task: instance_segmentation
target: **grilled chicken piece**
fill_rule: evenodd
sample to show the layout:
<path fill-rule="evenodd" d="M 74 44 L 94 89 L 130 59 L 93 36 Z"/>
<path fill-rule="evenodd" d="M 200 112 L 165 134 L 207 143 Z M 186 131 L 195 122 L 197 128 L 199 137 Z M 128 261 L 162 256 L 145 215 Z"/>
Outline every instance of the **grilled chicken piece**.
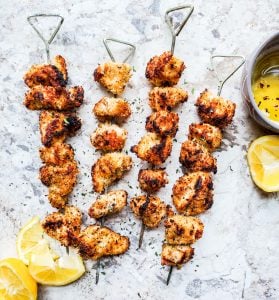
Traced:
<path fill-rule="evenodd" d="M 98 225 L 91 225 L 82 230 L 79 236 L 76 241 L 80 253 L 82 257 L 86 258 L 90 258 L 94 260 L 97 260 L 104 256 L 120 255 L 126 252 L 129 248 L 130 242 L 128 237 L 121 235 L 106 227 L 102 227 Z"/>
<path fill-rule="evenodd" d="M 165 162 L 169 155 L 170 155 L 172 148 L 172 139 L 170 136 L 162 137 L 154 133 L 148 133 L 144 136 L 143 136 L 137 145 L 131 147 L 131 151 L 134 153 L 141 159 L 148 162 L 153 165 L 159 165 Z"/>
<path fill-rule="evenodd" d="M 72 246 L 73 242 L 72 237 L 79 234 L 82 222 L 82 214 L 78 208 L 74 206 L 66 206 L 64 212 L 64 213 L 59 212 L 55 212 L 50 214 L 45 217 L 41 224 L 45 232 L 51 237 L 59 241 L 62 245 L 67 246 Z"/>
<path fill-rule="evenodd" d="M 54 58 L 54 64 L 50 64 L 34 65 L 30 68 L 24 76 L 24 80 L 26 85 L 31 88 L 38 85 L 58 87 L 65 87 L 68 80 L 67 69 L 65 59 L 59 55 Z"/>
<path fill-rule="evenodd" d="M 184 214 L 188 216 L 195 215 L 202 213 L 209 209 L 213 203 L 213 186 L 212 177 L 210 173 L 204 172 L 194 172 L 185 175 L 179 178 L 174 185 L 172 191 L 173 191 L 172 198 L 174 204 L 178 212 Z"/>
<path fill-rule="evenodd" d="M 63 143 L 57 142 L 52 145 L 53 146 L 47 147 L 42 147 L 40 150 L 40 157 L 43 162 L 47 164 L 53 165 L 57 165 L 62 166 L 69 161 L 73 161 L 74 159 L 74 151 L 71 145 Z"/>
<path fill-rule="evenodd" d="M 119 98 L 112 98 L 104 97 L 100 100 L 94 105 L 93 112 L 98 119 L 98 120 L 102 122 L 107 121 L 115 121 L 119 123 L 121 123 L 127 119 L 128 119 L 131 114 L 131 109 L 129 103 L 123 99 Z"/>
<path fill-rule="evenodd" d="M 147 64 L 145 75 L 151 84 L 155 86 L 172 86 L 177 84 L 185 68 L 184 62 L 174 56 L 169 52 L 165 52 L 159 56 L 153 56 Z"/>
<path fill-rule="evenodd" d="M 180 215 L 175 215 L 168 218 L 165 222 L 165 235 L 167 243 L 173 245 L 185 245 L 194 243 L 197 240 L 202 237 L 204 226 L 200 219 L 193 217 L 188 217 Z"/>
<path fill-rule="evenodd" d="M 112 151 L 121 151 L 123 148 L 125 144 L 127 137 L 128 133 L 126 129 L 122 128 L 117 125 L 109 123 L 101 123 L 95 131 L 91 136 L 91 142 L 94 147 L 98 150 L 107 151 L 111 152 Z"/>
<path fill-rule="evenodd" d="M 186 263 L 192 259 L 194 255 L 194 250 L 195 249 L 190 246 L 186 245 L 175 245 L 163 244 L 162 248 L 161 259 L 161 263 L 162 265 L 173 266 L 177 266 L 177 268 L 181 268 L 182 264 Z"/>
<path fill-rule="evenodd" d="M 91 206 L 88 213 L 90 217 L 98 219 L 102 217 L 120 212 L 127 204 L 127 197 L 128 195 L 126 191 L 122 190 L 114 190 L 116 191 L 111 191 L 107 194 L 99 195 L 96 200 Z"/>
<path fill-rule="evenodd" d="M 41 138 L 42 144 L 47 147 L 52 146 L 50 145 L 57 141 L 63 142 L 69 136 L 73 136 L 76 131 L 80 129 L 81 123 L 80 119 L 73 113 L 66 113 L 51 111 L 47 111 L 45 110 L 40 113 L 39 125 L 40 127 Z"/>
<path fill-rule="evenodd" d="M 140 195 L 142 196 L 138 196 L 131 199 L 130 206 L 134 214 L 138 217 L 142 219 L 142 221 L 146 226 L 151 228 L 158 227 L 162 219 L 166 216 L 167 210 L 165 203 L 161 201 L 159 197 L 150 195 L 149 196 L 145 195 Z"/>
<path fill-rule="evenodd" d="M 236 104 L 229 100 L 227 100 L 220 96 L 215 96 L 209 91 L 206 88 L 200 95 L 195 104 L 198 108 L 198 113 L 203 122 L 205 122 L 218 127 L 222 129 L 229 125 L 231 123 L 235 113 Z"/>
<path fill-rule="evenodd" d="M 94 191 L 98 193 L 102 193 L 106 187 L 110 186 L 114 181 L 118 180 L 123 177 L 125 173 L 131 169 L 132 165 L 132 161 L 131 157 L 122 153 L 116 152 L 111 152 L 113 153 L 108 153 L 99 158 L 96 163 L 92 167 L 92 172 L 91 172 Z"/>
<path fill-rule="evenodd" d="M 192 140 L 197 142 L 206 147 L 209 151 L 213 151 L 220 147 L 222 142 L 222 135 L 221 131 L 218 127 L 205 123 L 196 124 L 198 123 L 192 123 L 189 127 L 189 132 L 188 136 L 189 140 Z"/>
<path fill-rule="evenodd" d="M 179 117 L 177 113 L 160 110 L 160 111 L 152 113 L 146 120 L 146 127 L 145 125 L 146 130 L 150 132 L 154 132 L 161 136 L 169 136 L 173 137 L 175 136 L 178 129 L 178 127 Z"/>
<path fill-rule="evenodd" d="M 109 91 L 114 94 L 118 95 L 122 94 L 131 76 L 132 76 L 131 71 L 131 66 L 125 63 L 107 62 L 97 67 L 94 72 L 94 80 L 99 83 Z"/>
<path fill-rule="evenodd" d="M 165 170 L 163 169 L 142 169 L 139 171 L 138 178 L 139 184 L 141 189 L 149 193 L 153 193 L 158 191 L 160 188 L 165 186 L 168 182 L 167 174 Z"/>
<path fill-rule="evenodd" d="M 217 171 L 217 167 L 216 160 L 206 148 L 200 144 L 195 141 L 187 140 L 183 143 L 182 143 L 180 155 L 179 160 L 182 165 L 186 167 L 189 171 L 193 172 L 198 171 L 204 171 L 216 173 Z"/>
<path fill-rule="evenodd" d="M 149 104 L 151 108 L 155 111 L 165 110 L 169 110 L 169 111 L 181 103 L 183 103 L 187 101 L 188 97 L 188 93 L 182 89 L 181 88 L 171 87 L 154 87 L 149 93 Z"/>
<path fill-rule="evenodd" d="M 63 87 L 58 87 L 37 85 L 30 89 L 25 95 L 24 105 L 31 110 L 40 110 L 45 109 L 60 110 L 58 111 L 65 110 L 71 110 L 78 107 L 83 103 L 84 95 L 84 91 L 81 86 L 71 87 L 68 91 Z"/>

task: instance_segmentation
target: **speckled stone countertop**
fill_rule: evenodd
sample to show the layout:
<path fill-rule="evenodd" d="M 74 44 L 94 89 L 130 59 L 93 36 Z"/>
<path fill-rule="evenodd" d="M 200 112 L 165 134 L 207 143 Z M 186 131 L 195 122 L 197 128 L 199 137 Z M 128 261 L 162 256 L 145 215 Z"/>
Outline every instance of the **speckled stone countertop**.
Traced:
<path fill-rule="evenodd" d="M 103 37 L 115 36 L 137 44 L 136 54 L 132 62 L 135 72 L 124 95 L 132 104 L 133 114 L 125 126 L 129 131 L 129 138 L 126 146 L 127 150 L 143 136 L 145 117 L 151 113 L 147 103 L 147 95 L 150 88 L 144 76 L 145 66 L 150 57 L 169 49 L 171 38 L 164 20 L 164 13 L 167 8 L 183 3 L 175 0 L 165 1 L 154 0 L 92 1 L 8 1 L 0 0 L 1 5 L 0 16 L 1 21 L 0 38 L 0 110 L 1 114 L 0 195 L 0 258 L 16 255 L 15 240 L 19 228 L 34 215 L 44 216 L 54 210 L 49 204 L 46 196 L 47 190 L 38 179 L 38 170 L 41 164 L 38 154 L 40 139 L 38 128 L 38 112 L 27 111 L 22 104 L 24 94 L 27 89 L 22 80 L 23 75 L 30 65 L 43 62 L 45 58 L 43 45 L 26 21 L 28 15 L 36 13 L 57 13 L 64 16 L 65 21 L 51 48 L 51 55 L 62 54 L 67 60 L 69 66 L 70 84 L 85 86 L 85 102 L 78 112 L 83 121 L 82 131 L 68 141 L 74 146 L 79 163 L 80 173 L 78 183 L 69 201 L 81 208 L 85 216 L 85 222 L 89 223 L 86 213 L 95 196 L 92 192 L 90 168 L 99 155 L 90 144 L 89 137 L 97 124 L 91 112 L 93 104 L 105 94 L 92 79 L 92 73 L 97 64 L 109 59 L 102 42 Z M 215 300 L 246 299 L 279 299 L 279 209 L 278 194 L 265 194 L 256 188 L 251 181 L 245 158 L 247 147 L 253 139 L 266 133 L 251 120 L 246 111 L 240 95 L 240 82 L 241 74 L 239 70 L 224 87 L 223 94 L 237 103 L 236 115 L 233 123 L 225 132 L 222 149 L 215 154 L 218 160 L 218 173 L 214 176 L 215 192 L 215 203 L 209 211 L 201 216 L 205 226 L 204 237 L 195 244 L 196 254 L 193 260 L 178 271 L 174 270 L 170 286 L 164 285 L 168 270 L 160 265 L 161 244 L 164 237 L 163 227 L 145 233 L 143 246 L 140 252 L 136 250 L 140 223 L 127 207 L 123 213 L 108 220 L 107 225 L 120 232 L 129 236 L 131 240 L 131 249 L 123 256 L 103 259 L 99 285 L 95 286 L 95 271 L 93 263 L 87 262 L 87 273 L 78 281 L 66 287 L 41 287 L 39 299 L 49 300 L 64 299 L 111 299 L 115 300 L 130 299 L 211 299 Z M 171 189 L 174 182 L 182 173 L 178 160 L 180 145 L 185 139 L 189 123 L 198 120 L 194 103 L 200 92 L 206 87 L 216 92 L 217 83 L 209 64 L 210 55 L 214 53 L 247 55 L 262 41 L 278 30 L 279 0 L 212 0 L 204 1 L 193 1 L 195 12 L 177 40 L 175 54 L 186 62 L 187 68 L 178 84 L 189 91 L 189 101 L 177 110 L 180 116 L 180 126 L 172 154 L 165 165 L 171 182 L 159 194 L 167 203 L 171 203 Z M 136 180 L 138 171 L 142 164 L 133 154 L 134 169 L 115 186 L 126 188 L 130 196 L 140 193 Z M 225 74 L 229 69 L 222 64 L 219 69 Z"/>

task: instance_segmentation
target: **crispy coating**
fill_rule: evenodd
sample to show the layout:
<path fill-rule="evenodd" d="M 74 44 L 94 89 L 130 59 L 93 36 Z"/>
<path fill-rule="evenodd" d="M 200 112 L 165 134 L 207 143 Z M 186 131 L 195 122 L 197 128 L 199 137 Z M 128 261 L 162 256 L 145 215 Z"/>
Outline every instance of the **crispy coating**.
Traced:
<path fill-rule="evenodd" d="M 49 111 L 43 110 L 40 114 L 39 122 L 41 137 L 42 144 L 47 147 L 51 146 L 51 144 L 57 141 L 61 141 L 61 142 L 65 141 L 67 136 L 72 136 L 76 131 L 80 129 L 81 125 L 80 119 L 73 113 L 65 113 L 61 112 Z"/>
<path fill-rule="evenodd" d="M 123 99 L 119 98 L 114 98 L 104 97 L 100 100 L 94 105 L 93 112 L 98 119 L 98 120 L 102 122 L 107 121 L 115 121 L 119 123 L 120 123 L 126 120 L 131 114 L 131 109 L 129 103 Z"/>
<path fill-rule="evenodd" d="M 161 259 L 161 263 L 162 265 L 173 266 L 177 266 L 177 268 L 180 268 L 182 264 L 186 263 L 192 259 L 194 255 L 194 250 L 195 249 L 190 246 L 186 245 L 170 245 L 165 243 L 162 247 Z"/>
<path fill-rule="evenodd" d="M 59 241 L 62 245 L 67 246 L 72 246 L 73 244 L 72 236 L 79 234 L 82 222 L 82 214 L 78 208 L 74 206 L 66 206 L 64 212 L 64 213 L 59 212 L 55 212 L 47 215 L 41 223 L 44 231 L 51 237 Z"/>
<path fill-rule="evenodd" d="M 122 178 L 126 172 L 130 170 L 132 166 L 132 161 L 131 157 L 122 153 L 116 152 L 111 152 L 113 153 L 108 153 L 100 157 L 97 161 L 92 167 L 92 171 L 91 172 L 94 191 L 98 193 L 102 193 L 106 187 L 110 186 L 114 182 Z"/>
<path fill-rule="evenodd" d="M 169 110 L 169 111 L 181 103 L 183 103 L 187 101 L 188 97 L 188 93 L 184 90 L 180 88 L 172 87 L 154 87 L 149 93 L 149 104 L 151 108 L 155 111 L 165 110 Z"/>
<path fill-rule="evenodd" d="M 192 172 L 181 177 L 176 181 L 173 187 L 172 192 L 173 190 L 172 199 L 174 204 L 178 212 L 184 214 L 188 216 L 196 215 L 204 212 L 212 206 L 213 202 L 213 183 L 211 174 L 207 172 Z"/>
<path fill-rule="evenodd" d="M 149 193 L 153 193 L 158 191 L 160 188 L 165 186 L 168 182 L 167 174 L 165 170 L 163 169 L 142 169 L 139 171 L 138 178 L 139 184 L 141 189 Z"/>
<path fill-rule="evenodd" d="M 200 219 L 195 217 L 191 217 L 179 215 L 175 215 L 168 218 L 165 222 L 165 236 L 167 244 L 176 245 L 185 245 L 194 243 L 197 240 L 202 237 L 204 226 Z"/>
<path fill-rule="evenodd" d="M 186 141 L 182 143 L 179 160 L 182 165 L 186 167 L 189 171 L 193 172 L 198 171 L 204 171 L 216 173 L 217 171 L 217 165 L 216 160 L 206 148 L 200 144 L 195 141 L 187 140 Z"/>
<path fill-rule="evenodd" d="M 101 150 L 107 152 L 117 151 L 121 151 L 123 148 L 125 144 L 127 137 L 128 133 L 126 129 L 122 128 L 117 125 L 109 123 L 100 123 L 95 131 L 91 136 L 91 143 L 97 150 Z"/>
<path fill-rule="evenodd" d="M 138 196 L 131 199 L 130 206 L 134 214 L 138 217 L 142 219 L 142 221 L 146 226 L 151 228 L 158 227 L 162 219 L 166 216 L 167 210 L 165 203 L 158 197 L 157 196 L 149 195 L 140 195 L 142 196 Z"/>
<path fill-rule="evenodd" d="M 94 72 L 94 80 L 99 83 L 107 89 L 107 90 L 116 95 L 118 95 L 122 94 L 131 76 L 132 76 L 131 71 L 131 66 L 125 63 L 107 62 L 97 67 Z"/>
<path fill-rule="evenodd" d="M 88 213 L 90 217 L 98 219 L 102 217 L 120 212 L 127 204 L 127 199 L 128 193 L 124 190 L 115 190 L 102 195 L 99 195 L 96 200 L 91 206 Z"/>
<path fill-rule="evenodd" d="M 137 145 L 131 147 L 131 151 L 134 153 L 141 159 L 148 162 L 153 165 L 159 165 L 165 162 L 169 155 L 170 155 L 172 148 L 172 139 L 170 136 L 162 137 L 158 135 L 155 133 L 147 133 L 147 134 L 143 136 Z"/>
<path fill-rule="evenodd" d="M 206 88 L 200 95 L 195 104 L 198 108 L 198 113 L 203 122 L 205 122 L 218 127 L 222 129 L 229 125 L 231 123 L 235 113 L 236 104 L 229 100 L 227 100 L 220 96 L 215 96 L 209 91 Z"/>
<path fill-rule="evenodd" d="M 221 130 L 217 127 L 206 123 L 192 123 L 189 127 L 189 132 L 188 136 L 189 140 L 193 140 L 196 141 L 207 148 L 209 151 L 213 151 L 220 147 L 222 142 L 222 134 Z"/>
<path fill-rule="evenodd" d="M 74 151 L 71 145 L 59 142 L 55 142 L 52 146 L 48 147 L 42 147 L 40 150 L 40 157 L 43 162 L 47 164 L 53 165 L 57 165 L 61 166 L 64 164 L 69 161 L 73 161 L 74 159 Z"/>
<path fill-rule="evenodd" d="M 179 59 L 174 56 L 169 52 L 165 52 L 159 56 L 153 56 L 147 64 L 145 75 L 151 84 L 155 86 L 172 86 L 177 84 L 185 68 L 186 68 L 183 61 Z"/>
<path fill-rule="evenodd" d="M 50 64 L 34 65 L 28 70 L 24 76 L 24 80 L 26 85 L 31 88 L 38 85 L 58 87 L 65 87 L 67 83 L 68 78 L 66 64 L 65 59 L 59 55 L 54 58 L 54 64 Z"/>

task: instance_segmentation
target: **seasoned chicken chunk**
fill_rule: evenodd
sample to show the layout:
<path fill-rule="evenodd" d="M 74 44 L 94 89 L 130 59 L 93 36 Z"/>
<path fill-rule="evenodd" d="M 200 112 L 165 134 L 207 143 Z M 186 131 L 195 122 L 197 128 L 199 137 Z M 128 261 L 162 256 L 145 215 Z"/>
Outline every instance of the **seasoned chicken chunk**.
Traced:
<path fill-rule="evenodd" d="M 222 129 L 229 125 L 231 123 L 235 113 L 236 104 L 229 100 L 227 100 L 220 96 L 215 96 L 209 91 L 206 88 L 200 95 L 195 104 L 198 108 L 198 113 L 203 122 L 205 122 L 218 127 Z"/>
<path fill-rule="evenodd" d="M 102 122 L 106 121 L 110 121 L 112 120 L 117 122 L 120 123 L 126 120 L 131 114 L 131 109 L 129 103 L 123 99 L 119 98 L 112 98 L 104 97 L 100 100 L 94 105 L 93 112 L 98 119 L 98 120 Z"/>
<path fill-rule="evenodd" d="M 62 245 L 67 246 L 72 246 L 73 242 L 72 237 L 79 234 L 82 222 L 82 214 L 78 208 L 74 206 L 66 206 L 64 212 L 64 213 L 59 212 L 55 212 L 47 215 L 41 223 L 44 230 L 49 236 L 59 241 Z"/>
<path fill-rule="evenodd" d="M 94 72 L 94 80 L 99 83 L 109 91 L 114 94 L 118 95 L 122 94 L 129 80 L 132 75 L 131 68 L 131 66 L 125 63 L 107 62 L 97 67 Z"/>
<path fill-rule="evenodd" d="M 184 90 L 180 88 L 172 87 L 154 87 L 149 93 L 149 104 L 151 108 L 155 111 L 165 110 L 169 110 L 169 111 L 181 103 L 183 103 L 187 101 L 188 97 L 188 93 Z"/>
<path fill-rule="evenodd" d="M 195 215 L 202 213 L 211 207 L 213 203 L 213 186 L 212 177 L 210 173 L 206 172 L 192 172 L 181 177 L 177 180 L 173 187 L 172 192 L 173 190 L 172 199 L 174 204 L 176 208 L 179 213 L 184 214 L 188 216 Z"/>
<path fill-rule="evenodd" d="M 163 169 L 142 169 L 139 171 L 138 178 L 139 184 L 141 189 L 149 193 L 153 193 L 159 190 L 160 188 L 165 186 L 168 182 L 167 174 L 165 170 Z"/>
<path fill-rule="evenodd" d="M 147 134 L 143 136 L 137 145 L 131 147 L 131 151 L 134 153 L 141 159 L 148 162 L 153 165 L 159 165 L 165 162 L 166 160 L 169 156 L 171 152 L 172 148 L 172 139 L 170 136 L 162 137 L 154 133 L 147 133 Z"/>
<path fill-rule="evenodd" d="M 222 142 L 222 135 L 221 131 L 218 127 L 205 123 L 199 123 L 201 124 L 196 123 L 192 123 L 189 127 L 189 132 L 188 136 L 189 140 L 192 140 L 197 142 L 206 147 L 209 151 L 213 151 L 220 147 Z"/>
<path fill-rule="evenodd" d="M 71 88 L 67 90 L 63 87 L 58 87 L 37 85 L 30 89 L 25 95 L 24 104 L 28 109 L 33 110 L 51 109 L 54 110 L 71 110 L 78 107 L 83 103 L 84 95 L 84 89 L 80 86 L 76 86 Z"/>
<path fill-rule="evenodd" d="M 181 148 L 179 160 L 181 164 L 187 168 L 188 170 L 192 172 L 197 171 L 204 171 L 216 173 L 217 171 L 217 165 L 216 160 L 206 148 L 200 144 L 195 141 L 188 140 L 184 142 L 183 141 Z"/>
<path fill-rule="evenodd" d="M 91 206 L 88 213 L 90 217 L 98 219 L 102 217 L 120 212 L 127 204 L 127 199 L 128 193 L 124 190 L 113 190 L 115 191 L 110 191 L 109 193 L 101 195 L 98 196 L 96 200 Z"/>
<path fill-rule="evenodd" d="M 159 197 L 150 195 L 140 195 L 142 196 L 138 196 L 131 199 L 130 206 L 134 214 L 138 217 L 142 219 L 142 221 L 146 226 L 151 228 L 158 227 L 162 219 L 166 216 L 167 210 L 165 203 L 161 201 Z"/>
<path fill-rule="evenodd" d="M 194 243 L 197 240 L 202 237 L 204 226 L 200 219 L 194 217 L 190 217 L 179 215 L 175 215 L 168 218 L 165 222 L 165 236 L 167 244 L 176 245 L 185 245 Z"/>
<path fill-rule="evenodd" d="M 66 113 L 51 111 L 47 111 L 45 110 L 40 113 L 39 123 L 41 136 L 41 140 L 43 145 L 49 147 L 53 143 L 57 141 L 63 142 L 67 136 L 72 136 L 76 131 L 80 129 L 81 125 L 80 119 L 73 113 Z"/>
<path fill-rule="evenodd" d="M 132 165 L 132 161 L 131 157 L 122 153 L 116 152 L 111 152 L 113 153 L 108 153 L 99 158 L 95 164 L 93 165 L 91 174 L 92 174 L 93 187 L 95 192 L 100 193 L 104 191 L 106 187 L 110 186 L 114 181 L 118 180 L 123 177 L 125 173 L 131 169 Z"/>
<path fill-rule="evenodd" d="M 108 151 L 121 151 L 123 148 L 125 144 L 127 137 L 128 133 L 126 129 L 122 128 L 117 125 L 109 123 L 100 123 L 95 131 L 91 136 L 91 143 L 97 150 Z"/>
<path fill-rule="evenodd" d="M 177 268 L 181 268 L 182 264 L 186 263 L 193 258 L 194 254 L 194 250 L 195 249 L 190 246 L 186 245 L 175 245 L 163 244 L 162 248 L 161 259 L 161 263 L 162 265 L 173 266 L 177 266 Z"/>
<path fill-rule="evenodd" d="M 73 161 L 74 159 L 74 151 L 71 145 L 59 142 L 55 142 L 52 146 L 48 147 L 42 147 L 40 150 L 40 157 L 43 162 L 47 164 L 56 165 L 60 165 L 60 166 L 68 162 L 69 161 Z"/>

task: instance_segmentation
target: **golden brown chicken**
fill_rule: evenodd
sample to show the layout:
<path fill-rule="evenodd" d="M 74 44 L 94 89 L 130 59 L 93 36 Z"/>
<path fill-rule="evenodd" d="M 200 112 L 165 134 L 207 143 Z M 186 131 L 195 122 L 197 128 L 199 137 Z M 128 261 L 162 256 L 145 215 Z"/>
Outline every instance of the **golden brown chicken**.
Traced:
<path fill-rule="evenodd" d="M 142 169 L 139 171 L 138 178 L 139 184 L 141 189 L 149 193 L 153 193 L 158 191 L 160 188 L 165 186 L 168 182 L 167 174 L 165 170 L 163 169 Z"/>
<path fill-rule="evenodd" d="M 159 165 L 165 162 L 166 160 L 169 156 L 171 152 L 172 148 L 172 139 L 170 136 L 164 137 L 159 136 L 155 133 L 147 133 L 147 134 L 143 136 L 137 145 L 131 147 L 131 151 L 134 153 L 141 159 L 148 162 L 153 165 Z"/>
<path fill-rule="evenodd" d="M 55 142 L 52 146 L 48 147 L 42 147 L 40 150 L 40 157 L 43 162 L 47 164 L 56 165 L 60 165 L 60 166 L 68 162 L 69 161 L 73 161 L 74 159 L 74 151 L 71 145 L 59 142 Z"/>
<path fill-rule="evenodd" d="M 91 136 L 91 143 L 97 150 L 101 150 L 106 152 L 117 151 L 121 151 L 123 148 L 125 144 L 127 137 L 128 133 L 126 129 L 122 128 L 115 124 L 107 123 L 100 123 L 95 131 Z"/>
<path fill-rule="evenodd" d="M 98 193 L 102 193 L 106 187 L 110 186 L 114 181 L 118 180 L 123 177 L 125 173 L 131 169 L 132 165 L 132 161 L 131 157 L 122 153 L 116 152 L 111 152 L 113 153 L 108 153 L 99 158 L 96 163 L 92 167 L 92 172 L 91 172 L 94 191 Z"/>
<path fill-rule="evenodd" d="M 102 217 L 120 212 L 127 204 L 127 199 L 128 193 L 124 190 L 114 190 L 102 195 L 99 195 L 96 200 L 91 206 L 88 213 L 90 217 L 98 219 Z"/>
<path fill-rule="evenodd" d="M 206 148 L 200 144 L 195 141 L 187 140 L 186 141 L 182 143 L 179 160 L 182 165 L 192 172 L 199 171 L 204 171 L 216 173 L 217 171 L 217 165 L 216 160 Z"/>
<path fill-rule="evenodd" d="M 146 125 L 145 127 L 147 131 L 156 133 L 161 136 L 169 136 L 173 137 L 175 136 L 178 129 L 178 127 L 179 117 L 177 113 L 160 110 L 160 111 L 152 113 L 146 120 Z"/>
<path fill-rule="evenodd" d="M 177 180 L 173 187 L 172 192 L 173 190 L 172 199 L 174 204 L 178 212 L 184 214 L 188 216 L 195 215 L 202 213 L 209 209 L 213 203 L 213 187 L 212 176 L 207 172 L 192 172 L 181 177 Z"/>
<path fill-rule="evenodd" d="M 172 87 L 154 87 L 149 93 L 149 104 L 151 108 L 155 111 L 165 110 L 169 110 L 169 111 L 181 103 L 183 103 L 187 101 L 188 97 L 188 93 L 184 90 L 180 88 Z"/>
<path fill-rule="evenodd" d="M 184 62 L 176 57 L 170 52 L 165 52 L 159 56 L 153 56 L 147 64 L 145 75 L 151 84 L 155 86 L 172 86 L 177 84 L 185 68 Z"/>
<path fill-rule="evenodd" d="M 195 104 L 198 108 L 198 113 L 202 120 L 202 121 L 218 127 L 222 129 L 229 125 L 231 123 L 235 113 L 236 104 L 229 100 L 227 100 L 220 96 L 215 96 L 209 91 L 206 88 L 200 95 Z"/>
<path fill-rule="evenodd" d="M 132 75 L 131 68 L 131 66 L 125 63 L 107 62 L 97 67 L 94 72 L 94 80 L 99 83 L 109 91 L 114 94 L 118 95 L 122 94 L 129 80 Z"/>
<path fill-rule="evenodd" d="M 186 263 L 192 259 L 194 255 L 194 250 L 195 249 L 190 246 L 186 245 L 175 245 L 163 244 L 162 248 L 161 259 L 161 263 L 162 265 L 173 266 L 177 266 L 177 268 L 181 268 L 182 264 Z"/>

